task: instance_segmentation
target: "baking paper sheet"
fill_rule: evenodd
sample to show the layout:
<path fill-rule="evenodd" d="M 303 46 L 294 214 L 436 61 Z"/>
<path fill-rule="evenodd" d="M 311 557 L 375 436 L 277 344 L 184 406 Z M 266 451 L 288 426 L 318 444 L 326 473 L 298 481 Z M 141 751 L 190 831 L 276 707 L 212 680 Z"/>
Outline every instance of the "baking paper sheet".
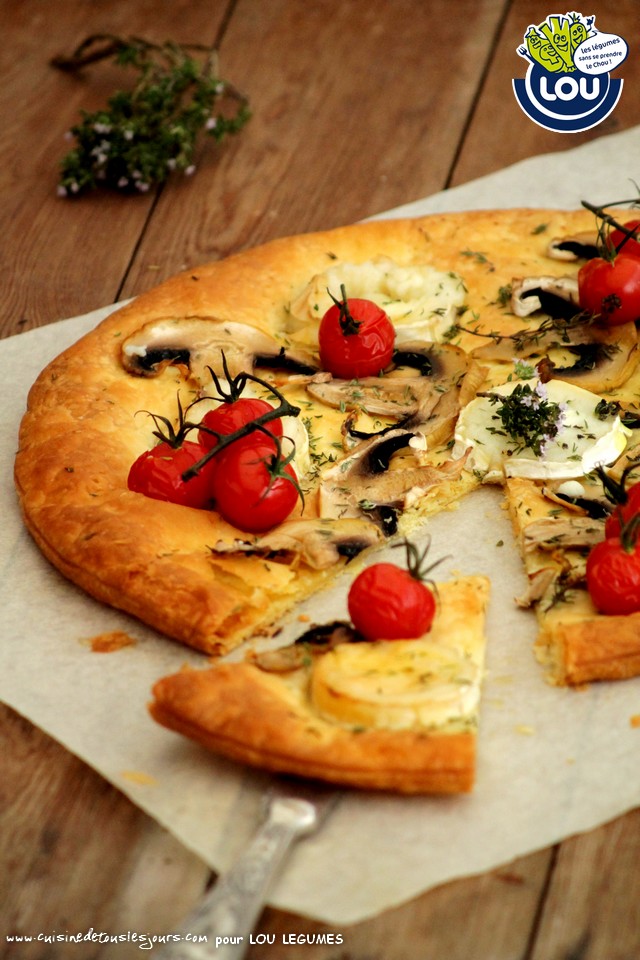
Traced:
<path fill-rule="evenodd" d="M 620 815 L 640 803 L 639 763 L 640 731 L 630 720 L 640 713 L 640 678 L 617 684 L 598 684 L 580 692 L 549 687 L 533 657 L 534 617 L 516 607 L 512 598 L 524 589 L 524 576 L 498 489 L 483 489 L 429 523 L 433 557 L 452 555 L 437 572 L 443 578 L 450 572 L 490 574 L 494 585 L 487 626 L 489 645 L 478 748 L 478 781 L 473 795 L 451 798 L 406 798 L 346 792 L 320 834 L 299 842 L 269 899 L 274 906 L 340 926 L 365 919 L 448 880 L 486 870 Z M 0 654 L 0 694 L 6 702 L 87 762 L 218 871 L 228 867 L 256 825 L 262 791 L 270 778 L 209 756 L 204 750 L 152 723 L 146 711 L 151 686 L 156 678 L 202 658 L 173 644 L 129 617 L 97 604 L 63 579 L 41 556 L 21 524 L 11 477 L 18 428 L 29 386 L 45 363 L 107 314 L 108 308 L 0 342 L 0 376 L 5 386 L 0 440 L 2 543 L 0 547 L 2 631 Z M 583 197 L 598 203 L 634 195 L 635 160 L 640 154 L 640 127 L 566 152 L 532 159 L 470 184 L 406 206 L 382 216 L 501 206 L 577 207 Z M 305 612 L 318 621 L 344 614 L 345 581 L 305 605 Z M 92 653 L 88 640 L 116 628 L 126 631 L 137 643 L 112 654 Z M 293 634 L 301 626 L 294 618 L 287 628 Z"/>

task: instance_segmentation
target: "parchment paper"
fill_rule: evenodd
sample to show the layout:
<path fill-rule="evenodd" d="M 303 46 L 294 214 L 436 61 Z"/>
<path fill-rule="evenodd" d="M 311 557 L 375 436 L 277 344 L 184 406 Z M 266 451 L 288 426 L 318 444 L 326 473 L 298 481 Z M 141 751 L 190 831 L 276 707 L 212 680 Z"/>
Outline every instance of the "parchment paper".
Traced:
<path fill-rule="evenodd" d="M 481 872 L 620 815 L 640 803 L 639 765 L 640 729 L 631 726 L 631 717 L 640 714 L 640 679 L 614 684 L 597 684 L 582 692 L 550 688 L 533 656 L 534 616 L 517 609 L 512 598 L 524 588 L 524 577 L 498 490 L 484 489 L 429 523 L 434 557 L 452 555 L 438 572 L 489 573 L 495 583 L 488 619 L 489 648 L 479 738 L 478 779 L 473 795 L 448 799 L 414 798 L 345 793 L 321 833 L 298 844 L 269 900 L 273 905 L 339 926 L 364 919 L 450 879 Z M 21 524 L 11 477 L 17 431 L 28 387 L 45 363 L 104 316 L 108 309 L 68 320 L 0 342 L 0 375 L 5 386 L 0 440 L 2 508 L 0 693 L 6 702 L 96 769 L 218 871 L 229 866 L 258 820 L 260 794 L 270 778 L 215 758 L 193 744 L 153 724 L 145 711 L 152 681 L 187 662 L 202 663 L 201 657 L 169 642 L 137 622 L 91 600 L 62 578 L 41 556 Z M 634 196 L 635 159 L 640 153 L 640 127 L 566 152 L 532 159 L 470 184 L 406 206 L 382 216 L 498 206 L 577 207 L 583 197 L 598 203 Z M 345 581 L 305 605 L 308 613 L 319 621 L 344 612 Z M 121 628 L 137 640 L 135 645 L 110 654 L 93 653 L 87 641 L 95 635 Z M 300 631 L 295 619 L 286 629 Z"/>

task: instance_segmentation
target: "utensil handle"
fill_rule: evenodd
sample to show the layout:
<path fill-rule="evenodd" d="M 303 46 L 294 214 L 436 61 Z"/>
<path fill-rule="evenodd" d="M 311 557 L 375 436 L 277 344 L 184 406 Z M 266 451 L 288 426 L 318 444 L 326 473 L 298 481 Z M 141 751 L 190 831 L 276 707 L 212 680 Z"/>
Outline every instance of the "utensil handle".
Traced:
<path fill-rule="evenodd" d="M 285 811 L 275 811 L 258 830 L 249 845 L 229 871 L 222 876 L 181 928 L 180 935 L 191 939 L 165 946 L 158 956 L 164 960 L 204 960 L 209 957 L 218 960 L 240 960 L 249 945 L 249 937 L 264 905 L 267 888 L 288 849 L 296 837 L 307 830 L 296 817 L 292 817 Z M 206 942 L 197 942 L 200 936 L 206 936 Z"/>

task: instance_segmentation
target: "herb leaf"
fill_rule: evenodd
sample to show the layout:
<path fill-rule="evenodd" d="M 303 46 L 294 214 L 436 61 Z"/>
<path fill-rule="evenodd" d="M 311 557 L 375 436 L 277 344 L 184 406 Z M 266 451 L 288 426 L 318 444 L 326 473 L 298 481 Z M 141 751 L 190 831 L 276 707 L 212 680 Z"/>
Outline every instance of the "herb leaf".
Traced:
<path fill-rule="evenodd" d="M 163 183 L 174 170 L 189 175 L 195 171 L 194 152 L 201 131 L 219 142 L 227 135 L 239 131 L 250 117 L 247 98 L 217 75 L 216 51 L 195 45 L 183 46 L 169 41 L 159 46 L 139 38 L 124 39 L 108 34 L 96 34 L 86 39 L 70 57 L 56 57 L 51 64 L 71 73 L 99 60 L 110 58 L 121 67 L 138 71 L 139 75 L 131 90 L 114 92 L 102 109 L 92 113 L 82 110 L 82 121 L 71 128 L 70 134 L 76 138 L 76 146 L 61 160 L 61 174 L 58 190 L 60 196 L 77 196 L 98 186 L 125 192 L 146 192 L 155 184 Z M 205 60 L 195 58 L 190 51 L 207 53 Z"/>

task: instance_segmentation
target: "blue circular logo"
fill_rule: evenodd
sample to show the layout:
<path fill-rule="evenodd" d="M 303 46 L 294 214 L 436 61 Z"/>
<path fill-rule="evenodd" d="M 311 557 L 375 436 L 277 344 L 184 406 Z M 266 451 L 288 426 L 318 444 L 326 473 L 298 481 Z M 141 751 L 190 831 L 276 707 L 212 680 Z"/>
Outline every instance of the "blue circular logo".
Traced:
<path fill-rule="evenodd" d="M 611 78 L 606 72 L 593 76 L 579 71 L 551 73 L 538 64 L 531 64 L 525 78 L 513 80 L 514 93 L 523 111 L 538 125 L 554 132 L 578 132 L 590 129 L 604 120 L 614 109 L 621 95 L 623 81 Z"/>

